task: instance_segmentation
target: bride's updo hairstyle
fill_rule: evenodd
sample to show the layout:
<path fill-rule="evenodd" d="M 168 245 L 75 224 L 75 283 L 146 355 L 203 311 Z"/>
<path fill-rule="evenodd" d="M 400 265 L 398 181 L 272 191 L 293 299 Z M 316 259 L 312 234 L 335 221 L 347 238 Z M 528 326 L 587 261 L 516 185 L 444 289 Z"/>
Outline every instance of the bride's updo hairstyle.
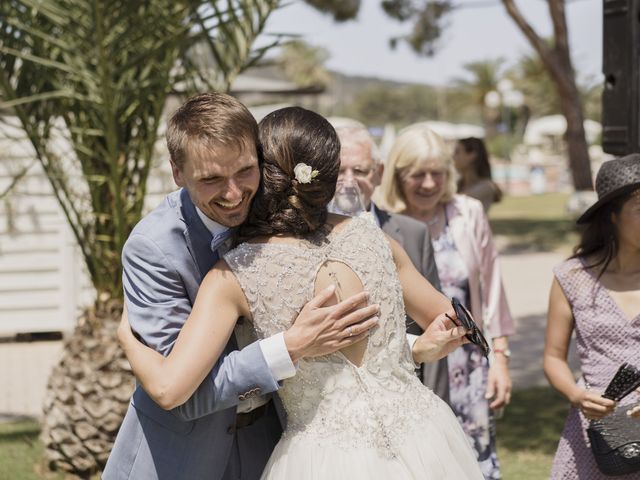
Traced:
<path fill-rule="evenodd" d="M 340 163 L 340 143 L 335 130 L 325 118 L 314 112 L 298 107 L 288 107 L 271 112 L 259 124 L 259 134 L 260 144 L 259 153 L 262 169 L 262 181 L 252 205 L 247 221 L 239 228 L 240 240 L 263 235 L 284 234 L 303 236 L 312 232 L 325 224 L 327 217 L 327 206 L 335 192 Z M 317 172 L 307 184 L 296 179 L 294 168 L 302 162 Z"/>

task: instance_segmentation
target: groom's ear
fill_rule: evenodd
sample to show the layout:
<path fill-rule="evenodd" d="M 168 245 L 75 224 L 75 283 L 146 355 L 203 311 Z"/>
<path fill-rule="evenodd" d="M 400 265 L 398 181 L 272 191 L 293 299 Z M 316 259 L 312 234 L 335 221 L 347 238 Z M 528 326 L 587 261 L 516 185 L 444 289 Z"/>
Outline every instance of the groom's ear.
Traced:
<path fill-rule="evenodd" d="M 174 180 L 178 187 L 184 187 L 184 181 L 181 170 L 180 169 L 173 160 L 174 159 L 170 159 L 170 163 Z"/>

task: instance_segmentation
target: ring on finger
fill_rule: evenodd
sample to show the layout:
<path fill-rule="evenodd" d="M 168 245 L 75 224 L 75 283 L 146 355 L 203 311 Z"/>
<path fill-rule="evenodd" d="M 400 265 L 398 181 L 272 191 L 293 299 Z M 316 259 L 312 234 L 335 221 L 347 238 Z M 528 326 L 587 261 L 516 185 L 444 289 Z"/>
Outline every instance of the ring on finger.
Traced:
<path fill-rule="evenodd" d="M 349 326 L 348 329 L 348 337 L 350 337 L 354 335 L 353 327 L 351 326 Z"/>

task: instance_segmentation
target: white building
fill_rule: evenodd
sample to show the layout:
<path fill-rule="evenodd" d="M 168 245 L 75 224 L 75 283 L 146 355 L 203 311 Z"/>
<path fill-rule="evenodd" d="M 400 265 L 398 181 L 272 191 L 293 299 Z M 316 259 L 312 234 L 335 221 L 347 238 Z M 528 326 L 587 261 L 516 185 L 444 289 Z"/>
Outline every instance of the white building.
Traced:
<path fill-rule="evenodd" d="M 40 164 L 36 161 L 32 146 L 26 139 L 16 119 L 6 117 L 0 120 L 0 195 L 10 188 L 17 175 L 24 172 L 22 177 L 0 201 L 0 337 L 29 332 L 70 331 L 81 309 L 90 303 L 95 293 L 84 268 L 84 263 L 72 232 Z M 149 194 L 146 201 L 147 210 L 158 204 L 164 194 L 174 188 L 163 141 L 159 142 L 157 160 L 149 181 Z M 57 145 L 62 151 L 69 146 Z"/>

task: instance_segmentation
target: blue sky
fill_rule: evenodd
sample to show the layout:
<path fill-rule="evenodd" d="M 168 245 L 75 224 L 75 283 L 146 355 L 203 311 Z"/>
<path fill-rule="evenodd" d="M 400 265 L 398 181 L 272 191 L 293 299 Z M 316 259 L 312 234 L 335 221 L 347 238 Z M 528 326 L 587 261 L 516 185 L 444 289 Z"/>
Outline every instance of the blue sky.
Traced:
<path fill-rule="evenodd" d="M 531 50 L 528 42 L 505 12 L 498 0 L 495 6 L 460 9 L 451 16 L 449 27 L 441 41 L 437 54 L 431 58 L 419 58 L 404 46 L 392 51 L 388 45 L 388 39 L 405 31 L 406 27 L 385 16 L 377 0 L 362 0 L 361 10 L 357 21 L 338 24 L 299 1 L 272 14 L 267 25 L 267 32 L 283 32 L 300 34 L 309 43 L 327 48 L 331 56 L 327 66 L 340 72 L 406 81 L 445 85 L 453 78 L 464 75 L 462 65 L 468 62 L 503 56 L 511 64 L 522 54 Z M 581 76 L 599 79 L 602 63 L 602 0 L 572 0 L 567 4 L 567 15 L 574 66 Z M 545 0 L 519 0 L 518 5 L 540 35 L 547 36 L 553 32 Z M 458 4 L 468 6 L 479 3 L 487 4 L 487 0 L 458 0 Z"/>

